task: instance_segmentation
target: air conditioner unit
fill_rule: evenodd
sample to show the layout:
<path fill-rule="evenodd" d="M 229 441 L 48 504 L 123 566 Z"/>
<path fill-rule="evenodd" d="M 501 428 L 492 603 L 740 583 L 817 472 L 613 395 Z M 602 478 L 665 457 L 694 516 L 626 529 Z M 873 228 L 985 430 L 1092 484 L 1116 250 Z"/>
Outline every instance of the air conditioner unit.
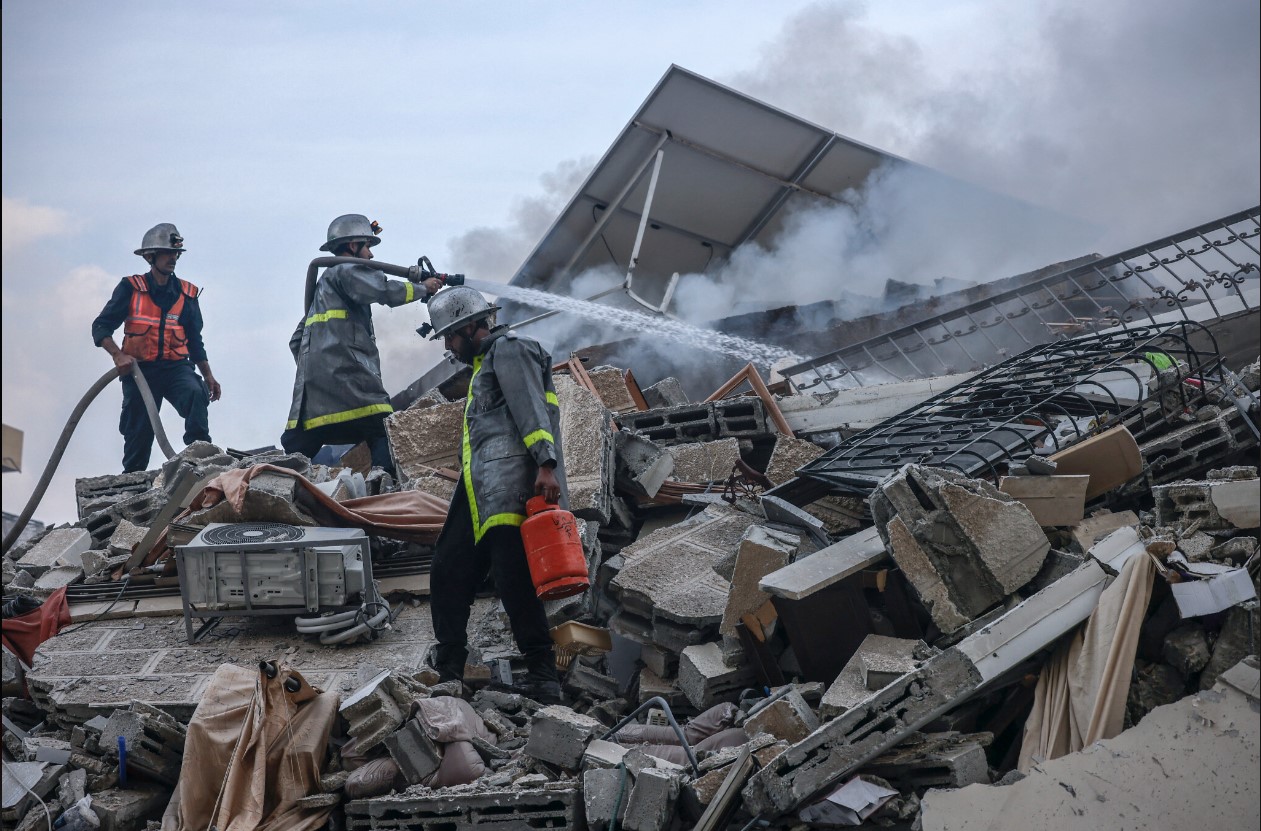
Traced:
<path fill-rule="evenodd" d="M 190 618 L 235 615 L 299 614 L 344 607 L 355 594 L 374 595 L 368 539 L 361 529 L 301 527 L 278 523 L 211 523 L 189 542 L 176 548 L 179 576 L 186 621 L 192 641 Z"/>

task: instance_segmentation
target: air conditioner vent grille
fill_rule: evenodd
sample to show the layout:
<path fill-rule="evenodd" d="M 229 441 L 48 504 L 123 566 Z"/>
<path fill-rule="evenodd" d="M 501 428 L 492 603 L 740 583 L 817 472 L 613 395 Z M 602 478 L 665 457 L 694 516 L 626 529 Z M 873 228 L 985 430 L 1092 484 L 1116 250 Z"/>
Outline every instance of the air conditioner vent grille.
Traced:
<path fill-rule="evenodd" d="M 247 543 L 288 542 L 300 540 L 304 537 L 304 529 L 283 523 L 257 522 L 228 524 L 206 529 L 201 540 L 204 544 L 227 545 Z"/>

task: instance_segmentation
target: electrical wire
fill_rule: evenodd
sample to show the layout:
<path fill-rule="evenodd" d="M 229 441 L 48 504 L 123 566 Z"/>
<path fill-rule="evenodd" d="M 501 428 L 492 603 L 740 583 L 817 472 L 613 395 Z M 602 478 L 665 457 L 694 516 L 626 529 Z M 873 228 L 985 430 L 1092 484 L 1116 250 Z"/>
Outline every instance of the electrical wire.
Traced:
<path fill-rule="evenodd" d="M 85 626 L 103 619 L 106 614 L 121 600 L 130 580 L 131 575 L 129 574 L 124 577 L 118 593 L 106 608 L 91 619 L 81 622 L 74 626 L 62 630 L 57 634 L 65 634 L 77 631 Z"/>

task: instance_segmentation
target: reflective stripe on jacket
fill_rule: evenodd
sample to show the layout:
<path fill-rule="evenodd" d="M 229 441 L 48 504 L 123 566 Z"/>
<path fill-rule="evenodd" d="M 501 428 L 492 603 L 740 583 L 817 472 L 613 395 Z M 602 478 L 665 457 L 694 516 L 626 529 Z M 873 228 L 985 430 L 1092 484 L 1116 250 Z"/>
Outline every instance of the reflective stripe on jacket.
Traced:
<path fill-rule="evenodd" d="M 375 303 L 395 307 L 426 297 L 426 290 L 409 282 L 391 280 L 365 260 L 363 264 L 340 264 L 327 269 L 319 279 L 311 306 L 289 341 L 297 366 L 287 428 L 311 429 L 393 411 L 381 379 L 380 359 L 373 328 L 371 305 Z"/>
<path fill-rule="evenodd" d="M 463 425 L 461 487 L 465 487 L 472 518 L 475 541 L 479 541 L 489 528 L 502 525 L 520 526 L 525 518 L 525 501 L 534 495 L 534 482 L 540 465 L 553 460 L 561 489 L 560 505 L 568 507 L 560 431 L 560 411 L 551 373 L 551 357 L 538 342 L 502 328 L 492 332 L 482 344 L 481 354 L 474 359 Z"/>
<path fill-rule="evenodd" d="M 127 278 L 132 288 L 132 298 L 128 316 L 124 321 L 124 337 L 121 350 L 139 361 L 172 360 L 188 359 L 187 334 L 179 319 L 184 307 L 186 297 L 195 298 L 201 293 L 198 287 L 179 278 L 175 278 L 180 290 L 178 297 L 169 309 L 164 312 L 152 299 L 145 275 L 134 275 Z"/>

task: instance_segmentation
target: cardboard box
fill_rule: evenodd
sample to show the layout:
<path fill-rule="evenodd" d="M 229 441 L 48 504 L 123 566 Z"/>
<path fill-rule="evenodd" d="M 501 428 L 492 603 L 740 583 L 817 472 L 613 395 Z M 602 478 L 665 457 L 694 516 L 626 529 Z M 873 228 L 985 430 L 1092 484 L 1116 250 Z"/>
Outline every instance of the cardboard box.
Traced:
<path fill-rule="evenodd" d="M 1143 461 L 1137 444 L 1131 433 L 1123 426 L 1119 426 L 1073 445 L 1049 457 L 1057 464 L 1057 473 L 1065 475 L 1089 475 L 1090 480 L 1085 497 L 1088 501 L 1127 482 L 1143 471 Z"/>
<path fill-rule="evenodd" d="M 1001 480 L 999 490 L 1017 499 L 1028 507 L 1040 526 L 1046 527 L 1075 525 L 1083 519 L 1086 494 L 1090 479 L 1089 475 L 1052 475 L 1048 476 L 1007 476 Z"/>
<path fill-rule="evenodd" d="M 2 440 L 3 472 L 20 472 L 23 443 L 23 432 L 8 425 L 2 425 Z"/>

